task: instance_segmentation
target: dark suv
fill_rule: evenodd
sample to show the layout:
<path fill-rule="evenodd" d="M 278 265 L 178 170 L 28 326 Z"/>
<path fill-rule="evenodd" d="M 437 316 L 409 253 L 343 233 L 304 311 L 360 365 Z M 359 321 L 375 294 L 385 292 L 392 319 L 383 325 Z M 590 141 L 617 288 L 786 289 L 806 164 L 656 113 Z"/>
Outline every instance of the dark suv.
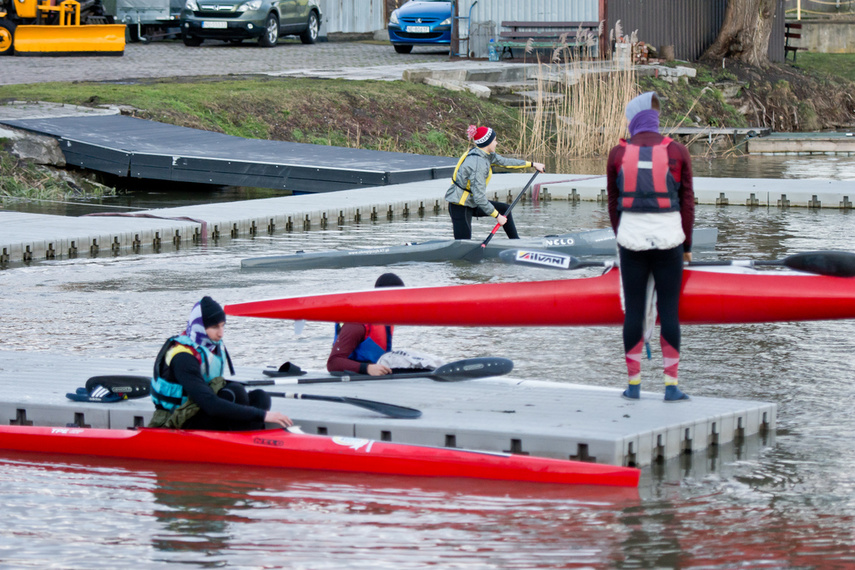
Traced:
<path fill-rule="evenodd" d="M 274 47 L 281 35 L 298 35 L 303 43 L 312 44 L 317 40 L 322 14 L 317 0 L 187 0 L 180 17 L 183 43 L 188 46 L 199 46 L 206 39 L 212 39 L 239 43 L 245 39 L 257 38 L 259 44 L 265 47 Z"/>

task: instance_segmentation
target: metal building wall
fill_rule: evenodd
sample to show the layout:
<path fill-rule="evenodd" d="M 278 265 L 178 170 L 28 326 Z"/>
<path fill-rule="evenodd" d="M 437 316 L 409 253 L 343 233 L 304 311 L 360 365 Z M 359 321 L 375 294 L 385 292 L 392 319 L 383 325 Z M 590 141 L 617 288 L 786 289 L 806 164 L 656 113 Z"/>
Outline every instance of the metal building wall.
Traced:
<path fill-rule="evenodd" d="M 609 30 L 615 27 L 616 22 L 620 21 L 624 34 L 629 35 L 633 30 L 638 30 L 637 39 L 657 47 L 664 45 L 674 45 L 676 59 L 696 61 L 715 40 L 724 20 L 727 0 L 607 0 L 607 17 Z M 775 20 L 770 38 L 769 53 L 771 61 L 783 61 L 784 0 L 779 0 L 776 7 Z"/>
<path fill-rule="evenodd" d="M 475 4 L 471 11 L 472 23 L 470 34 L 470 45 L 468 50 L 476 58 L 488 57 L 489 39 L 497 37 L 501 29 L 501 21 L 599 21 L 599 0 L 477 0 L 458 0 L 458 13 L 460 17 L 469 17 L 470 8 Z M 466 20 L 461 22 L 461 36 L 466 37 Z M 461 51 L 466 49 L 466 45 L 461 45 Z"/>
<path fill-rule="evenodd" d="M 608 0 L 607 16 L 609 29 L 613 29 L 619 20 L 625 35 L 630 35 L 634 30 L 638 30 L 637 39 L 653 46 L 674 45 L 675 58 L 690 61 L 696 60 L 715 39 L 724 19 L 727 0 Z"/>
<path fill-rule="evenodd" d="M 385 16 L 385 0 L 320 0 L 320 5 L 323 15 L 323 20 L 320 32 L 322 36 L 331 33 L 372 33 L 386 28 Z"/>

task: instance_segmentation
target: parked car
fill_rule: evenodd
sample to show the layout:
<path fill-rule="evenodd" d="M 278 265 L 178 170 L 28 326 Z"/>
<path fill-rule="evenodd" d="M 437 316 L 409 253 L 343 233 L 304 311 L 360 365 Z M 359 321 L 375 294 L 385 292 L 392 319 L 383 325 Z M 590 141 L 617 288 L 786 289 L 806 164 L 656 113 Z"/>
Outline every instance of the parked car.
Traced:
<path fill-rule="evenodd" d="M 180 19 L 183 43 L 188 46 L 197 46 L 207 39 L 213 39 L 239 43 L 245 39 L 257 38 L 259 45 L 266 47 L 275 47 L 280 36 L 289 35 L 298 35 L 303 43 L 308 44 L 316 43 L 322 16 L 318 0 L 186 0 Z"/>
<path fill-rule="evenodd" d="M 444 0 L 411 0 L 391 13 L 388 25 L 389 38 L 396 52 L 404 54 L 410 53 L 415 45 L 441 45 L 450 46 L 452 23 L 452 7 L 451 2 Z"/>

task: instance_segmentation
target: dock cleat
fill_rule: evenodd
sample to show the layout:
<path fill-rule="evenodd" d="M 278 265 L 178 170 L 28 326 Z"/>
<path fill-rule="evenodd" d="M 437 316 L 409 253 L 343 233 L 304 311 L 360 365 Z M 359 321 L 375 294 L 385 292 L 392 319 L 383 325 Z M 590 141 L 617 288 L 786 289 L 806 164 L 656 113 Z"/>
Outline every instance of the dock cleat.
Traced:
<path fill-rule="evenodd" d="M 664 402 L 677 402 L 686 401 L 690 400 L 690 397 L 679 389 L 677 385 L 667 385 L 665 391 Z"/>
<path fill-rule="evenodd" d="M 640 400 L 640 384 L 629 384 L 626 390 L 622 393 L 622 397 L 626 399 L 633 400 Z"/>

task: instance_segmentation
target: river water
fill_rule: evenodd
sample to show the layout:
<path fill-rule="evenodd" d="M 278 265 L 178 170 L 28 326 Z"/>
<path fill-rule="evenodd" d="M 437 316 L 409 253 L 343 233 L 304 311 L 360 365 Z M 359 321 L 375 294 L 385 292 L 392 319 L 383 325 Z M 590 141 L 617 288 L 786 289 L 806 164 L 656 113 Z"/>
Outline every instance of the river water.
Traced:
<path fill-rule="evenodd" d="M 767 438 L 646 468 L 639 491 L 506 484 L 103 460 L 0 452 L 0 502 L 0 568 L 228 567 L 233 568 L 855 568 L 855 416 L 852 412 L 855 322 L 825 322 L 683 327 L 682 389 L 691 395 L 771 401 L 778 405 L 778 429 Z M 448 236 L 451 227 L 445 215 L 235 240 L 221 246 L 195 247 L 155 254 L 61 260 L 1 271 L 0 359 L 14 358 L 15 351 L 40 351 L 89 357 L 153 358 L 163 338 L 180 330 L 193 303 L 207 293 L 223 303 L 274 297 L 370 288 L 383 267 L 277 273 L 242 272 L 239 260 L 251 256 L 418 241 Z M 402 327 L 396 333 L 397 346 L 425 349 L 451 360 L 468 356 L 501 355 L 515 360 L 513 376 L 620 388 L 626 382 L 619 328 L 575 328 L 489 329 Z M 696 252 L 696 259 L 731 258 L 776 259 L 803 250 L 852 249 L 855 217 L 850 211 L 699 206 L 696 225 L 720 228 L 716 252 Z M 333 333 L 328 324 L 309 323 L 298 333 L 290 322 L 231 318 L 225 340 L 239 365 L 265 366 L 289 360 L 309 369 L 323 369 Z M 392 269 L 410 286 L 582 277 L 597 274 L 593 269 L 568 275 L 491 262 L 474 265 L 453 263 L 403 264 Z M 855 159 L 782 157 L 739 161 L 696 161 L 697 175 L 752 176 L 802 178 L 855 178 Z M 607 226 L 607 214 L 600 204 L 528 201 L 514 211 L 523 234 L 532 236 Z M 661 390 L 656 345 L 652 362 L 644 362 L 644 390 Z M 169 202 L 143 193 L 119 199 L 127 207 Z M 488 222 L 478 221 L 476 235 L 489 232 Z M 200 199 L 229 199 L 226 192 Z M 276 403 L 287 414 L 289 403 Z"/>

